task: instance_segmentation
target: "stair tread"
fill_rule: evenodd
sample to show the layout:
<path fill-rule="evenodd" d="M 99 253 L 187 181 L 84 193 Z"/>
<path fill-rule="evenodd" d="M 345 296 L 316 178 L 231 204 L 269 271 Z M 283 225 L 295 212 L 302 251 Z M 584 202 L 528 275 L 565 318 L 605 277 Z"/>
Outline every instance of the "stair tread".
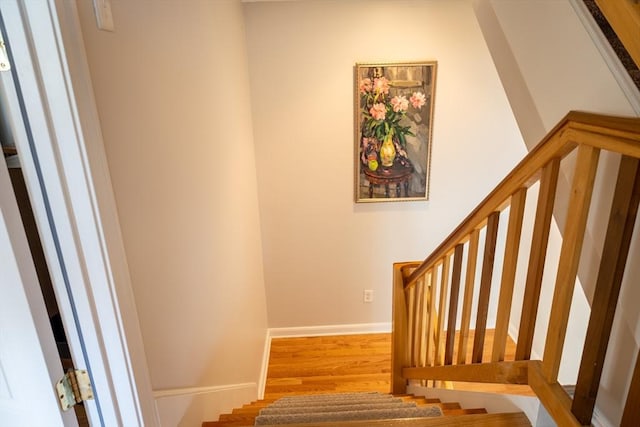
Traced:
<path fill-rule="evenodd" d="M 402 418 L 431 417 L 443 417 L 442 411 L 437 407 L 415 407 L 383 408 L 372 407 L 364 410 L 339 410 L 327 412 L 317 412 L 314 410 L 304 413 L 293 413 L 259 415 L 255 421 L 255 425 L 286 424 L 318 422 L 339 421 L 345 422 L 359 420 L 372 420 Z"/>
<path fill-rule="evenodd" d="M 450 416 L 443 417 L 383 420 L 352 421 L 347 424 L 352 427 L 446 427 L 531 427 L 531 424 L 524 413 L 518 412 L 519 413 L 495 414 L 477 414 Z M 267 425 L 261 427 L 341 427 L 348 423 L 342 422 L 327 422 L 296 424 Z M 214 427 L 212 426 L 202 426 L 205 427 Z"/>
<path fill-rule="evenodd" d="M 456 423 L 461 422 L 462 424 L 445 424 L 454 426 L 459 425 L 463 426 L 475 424 L 464 424 L 469 420 L 474 420 L 480 422 L 483 418 L 464 418 L 469 417 L 490 416 L 486 424 L 478 424 L 489 426 L 493 422 L 502 422 L 496 416 L 505 414 L 488 414 L 485 408 L 462 408 L 458 402 L 441 402 L 440 399 L 426 398 L 421 396 L 405 395 L 383 395 L 389 398 L 376 400 L 381 403 L 389 401 L 394 398 L 406 403 L 417 405 L 417 408 L 431 407 L 435 406 L 441 408 L 442 416 L 434 418 L 411 418 L 387 420 L 393 424 L 379 424 L 382 420 L 368 420 L 366 425 L 385 426 L 407 426 L 432 425 L 436 426 L 444 424 L 406 424 L 407 419 L 417 422 L 421 420 L 446 419 Z M 229 414 L 221 414 L 218 421 L 203 422 L 202 427 L 238 427 L 253 426 L 260 410 L 273 404 L 277 399 L 255 401 L 240 408 L 236 408 Z M 332 422 L 323 421 L 322 427 L 331 427 Z M 360 421 L 349 421 L 350 425 L 357 427 Z M 312 427 L 314 423 L 305 423 L 303 427 Z M 513 426 L 531 425 L 517 423 Z M 336 425 L 345 423 L 347 421 L 339 421 Z M 296 399 L 286 399 L 293 403 Z M 325 397 L 326 401 L 330 403 L 329 397 Z M 498 426 L 511 424 L 494 424 Z M 322 402 L 322 397 L 317 400 Z M 515 417 L 516 423 L 519 418 Z M 507 413 L 508 418 L 512 416 Z M 524 419 L 528 422 L 525 415 Z M 294 426 L 299 424 L 290 424 Z"/>
<path fill-rule="evenodd" d="M 273 414 L 290 414 L 316 412 L 333 412 L 356 411 L 362 411 L 371 408 L 371 404 L 355 403 L 355 404 L 332 406 L 334 405 L 305 407 L 301 406 L 285 407 L 268 407 L 259 409 L 261 415 Z M 392 401 L 381 403 L 376 403 L 374 408 L 381 409 L 410 408 L 418 408 L 418 405 L 414 402 L 401 401 Z"/>

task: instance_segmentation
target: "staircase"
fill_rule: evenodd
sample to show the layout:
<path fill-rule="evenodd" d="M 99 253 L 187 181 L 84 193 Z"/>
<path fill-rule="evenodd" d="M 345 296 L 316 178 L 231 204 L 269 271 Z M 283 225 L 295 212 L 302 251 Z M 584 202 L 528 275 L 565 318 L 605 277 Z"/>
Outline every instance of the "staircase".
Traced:
<path fill-rule="evenodd" d="M 339 394 L 287 397 L 276 400 L 261 400 L 233 410 L 231 414 L 220 415 L 219 421 L 205 422 L 201 427 L 268 426 L 273 425 L 300 426 L 311 427 L 316 425 L 325 427 L 346 425 L 353 426 L 479 426 L 532 426 L 523 413 L 501 414 L 488 414 L 484 408 L 470 409 L 462 409 L 458 403 L 443 403 L 438 399 L 429 399 L 408 395 L 395 395 L 376 393 L 347 393 Z"/>
<path fill-rule="evenodd" d="M 451 404 L 406 395 L 409 386 L 449 382 L 487 383 L 529 386 L 558 426 L 590 426 L 602 375 L 617 307 L 640 203 L 640 118 L 620 118 L 571 111 L 424 261 L 398 263 L 393 266 L 393 330 L 391 370 L 391 399 L 398 398 L 416 408 L 435 407 L 443 415 L 429 418 L 396 418 L 338 421 L 312 419 L 308 424 L 294 417 L 284 420 L 290 426 L 498 426 L 531 426 L 525 414 L 487 414 L 484 409 L 470 410 Z M 569 317 L 580 264 L 600 155 L 606 151 L 620 157 L 617 175 L 607 187 L 613 196 L 605 211 L 611 212 L 607 218 L 598 212 L 598 227 L 605 231 L 600 259 L 587 261 L 599 265 L 593 279 L 593 298 L 583 347 L 565 348 Z M 268 425 L 276 419 L 262 417 L 260 410 L 280 406 L 276 399 L 252 403 L 220 417 L 219 421 L 204 423 L 202 427 Z M 640 420 L 640 354 L 633 354 L 636 364 L 628 373 L 630 385 L 624 398 L 619 424 L 623 427 L 637 427 Z M 552 220 L 557 215 L 568 220 L 559 225 L 562 239 L 552 283 L 543 282 Z M 560 364 L 567 352 L 581 360 L 571 396 L 559 381 Z M 546 322 L 545 346 L 540 358 L 533 349 L 534 334 L 541 322 Z M 549 285 L 552 296 L 548 317 L 538 315 L 543 285 Z M 517 328 L 515 355 L 505 351 L 512 326 Z M 495 325 L 488 325 L 491 294 L 497 294 Z M 530 235 L 525 236 L 527 198 L 534 199 L 535 211 L 528 216 Z M 529 240 L 528 257 L 521 263 L 520 244 Z M 495 328 L 494 340 L 488 349 L 485 345 L 488 328 Z M 511 318 L 516 297 L 522 308 Z M 499 223 L 506 220 L 506 232 L 498 234 Z M 567 175 L 571 181 L 565 189 L 559 183 Z M 527 274 L 517 275 L 519 267 Z M 328 413 L 341 412 L 332 407 Z"/>
<path fill-rule="evenodd" d="M 612 117 L 571 111 L 423 262 L 409 262 L 394 264 L 393 365 L 393 393 L 405 393 L 409 382 L 433 380 L 529 385 L 558 426 L 591 425 L 603 368 L 608 358 L 621 356 L 607 351 L 625 275 L 640 199 L 640 119 Z M 599 199 L 596 228 L 605 232 L 599 259 L 584 259 L 583 247 L 601 157 L 620 158 L 617 173 L 601 172 L 611 182 L 605 187 L 612 197 L 605 207 Z M 574 293 L 581 261 L 593 267 L 596 273 L 579 279 L 592 281 L 593 297 L 583 346 L 565 346 Z M 633 347 L 626 356 L 637 361 L 627 374 L 632 381 L 625 397 L 620 395 L 624 410 L 616 411 L 619 419 L 610 422 L 626 427 L 640 426 L 640 355 Z M 577 372 L 574 391 L 570 396 L 559 380 L 560 366 L 565 357 L 571 357 Z M 560 252 L 552 263 L 547 262 L 552 221 L 553 217 L 567 219 L 557 221 L 561 234 Z M 497 296 L 493 346 L 487 351 L 484 346 L 492 294 Z M 508 361 L 504 354 L 509 330 L 517 329 L 515 356 Z M 546 330 L 544 347 L 539 357 L 532 347 L 536 330 Z M 543 286 L 553 298 L 543 306 L 548 316 L 539 314 Z M 533 199 L 529 206 L 536 209 L 525 219 L 527 199 Z M 637 286 L 637 278 L 627 277 L 625 285 Z M 498 234 L 499 224 L 506 221 L 506 232 Z M 531 243 L 527 251 L 519 250 L 522 242 Z M 512 317 L 512 307 L 516 304 L 522 308 Z M 476 332 L 470 340 L 471 318 Z M 496 268 L 501 257 L 501 272 Z M 531 231 L 525 235 L 523 224 Z"/>

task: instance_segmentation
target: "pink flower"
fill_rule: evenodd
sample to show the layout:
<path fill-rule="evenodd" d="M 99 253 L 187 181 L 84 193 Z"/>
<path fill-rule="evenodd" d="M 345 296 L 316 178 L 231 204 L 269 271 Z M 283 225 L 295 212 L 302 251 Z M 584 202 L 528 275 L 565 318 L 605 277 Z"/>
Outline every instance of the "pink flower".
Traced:
<path fill-rule="evenodd" d="M 384 103 L 376 103 L 371 107 L 370 111 L 369 111 L 372 117 L 376 120 L 384 120 L 386 116 L 386 107 Z"/>
<path fill-rule="evenodd" d="M 419 109 L 426 104 L 426 99 L 425 95 L 421 92 L 414 92 L 410 98 L 411 103 L 414 108 Z"/>
<path fill-rule="evenodd" d="M 360 92 L 360 93 L 364 94 L 370 92 L 372 89 L 372 82 L 370 78 L 366 78 L 362 80 L 361 80 L 359 88 Z"/>
<path fill-rule="evenodd" d="M 377 93 L 388 94 L 390 89 L 389 85 L 389 81 L 385 77 L 382 77 L 374 79 L 374 87 Z"/>
<path fill-rule="evenodd" d="M 408 108 L 409 101 L 407 100 L 405 96 L 396 96 L 392 98 L 390 102 L 393 108 L 394 113 L 395 112 L 403 112 L 407 110 Z"/>

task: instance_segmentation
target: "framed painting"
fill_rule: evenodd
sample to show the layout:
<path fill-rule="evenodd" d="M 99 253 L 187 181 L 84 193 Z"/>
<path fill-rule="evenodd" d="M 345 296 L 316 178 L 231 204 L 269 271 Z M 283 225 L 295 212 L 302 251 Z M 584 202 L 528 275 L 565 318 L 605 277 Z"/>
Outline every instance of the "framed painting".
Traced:
<path fill-rule="evenodd" d="M 356 202 L 380 202 L 428 200 L 436 74 L 438 64 L 434 61 L 405 63 L 357 63 L 355 67 L 355 176 Z"/>

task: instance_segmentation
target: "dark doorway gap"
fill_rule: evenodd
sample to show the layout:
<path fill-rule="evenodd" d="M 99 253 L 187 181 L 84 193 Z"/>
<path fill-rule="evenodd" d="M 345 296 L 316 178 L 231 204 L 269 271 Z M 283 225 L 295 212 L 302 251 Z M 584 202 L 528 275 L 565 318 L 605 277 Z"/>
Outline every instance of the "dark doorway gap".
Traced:
<path fill-rule="evenodd" d="M 12 156 L 12 162 L 7 162 L 10 178 L 30 250 L 51 326 L 62 366 L 64 371 L 74 369 L 74 366 L 54 290 L 37 226 L 32 208 L 22 170 L 23 169 L 10 165 L 17 162 L 17 152 L 14 147 L 2 147 L 7 161 Z M 88 427 L 89 425 L 84 407 L 82 403 L 75 404 L 74 408 L 78 421 L 79 427 Z"/>

